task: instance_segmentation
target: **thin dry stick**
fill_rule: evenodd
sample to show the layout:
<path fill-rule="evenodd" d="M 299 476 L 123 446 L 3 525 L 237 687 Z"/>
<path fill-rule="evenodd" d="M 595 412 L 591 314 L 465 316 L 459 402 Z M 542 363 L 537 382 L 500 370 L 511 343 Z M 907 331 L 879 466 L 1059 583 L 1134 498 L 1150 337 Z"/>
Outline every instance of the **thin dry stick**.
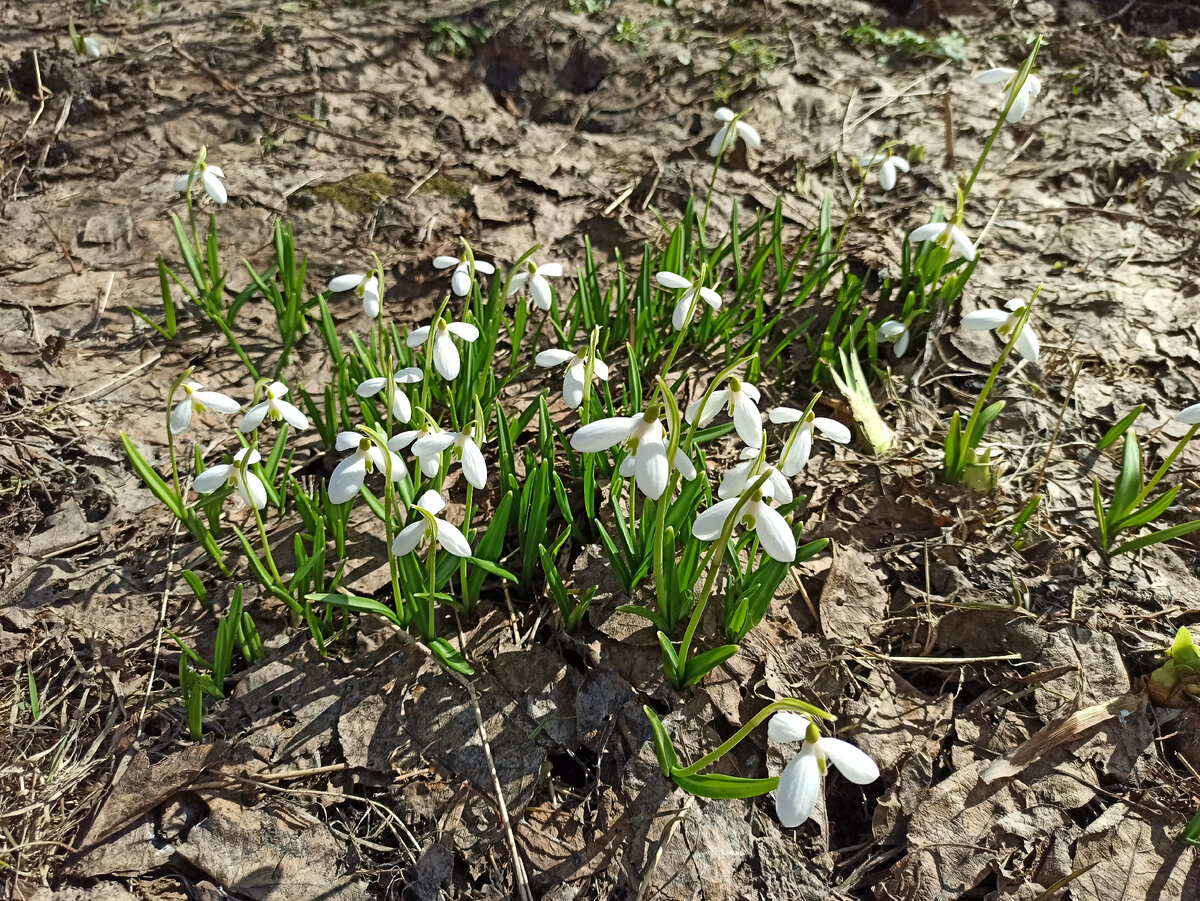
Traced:
<path fill-rule="evenodd" d="M 27 137 L 38 121 L 45 109 L 46 100 L 51 94 L 43 87 L 40 71 L 40 66 L 37 51 L 33 50 L 32 56 L 35 73 L 35 77 L 37 89 L 36 97 L 39 101 L 39 105 L 21 138 L 22 142 Z"/>
<path fill-rule="evenodd" d="M 77 277 L 80 273 L 79 269 L 76 266 L 70 254 L 62 240 L 44 215 L 39 210 L 38 215 L 52 235 L 57 243 L 62 253 L 69 264 L 72 271 Z"/>
<path fill-rule="evenodd" d="M 640 885 L 634 901 L 645 901 L 647 894 L 651 887 L 653 878 L 662 859 L 666 846 L 681 823 L 685 821 L 692 801 L 692 795 L 686 795 L 684 805 L 677 814 L 668 824 L 659 840 L 653 856 Z"/>
<path fill-rule="evenodd" d="M 174 558 L 176 542 L 181 524 L 180 520 L 176 518 L 170 537 L 166 566 L 164 570 L 164 586 L 161 597 L 156 630 L 156 637 L 151 669 L 147 683 L 145 696 L 138 720 L 136 738 L 140 738 L 146 714 L 161 653 L 162 639 L 169 597 L 173 586 L 171 566 Z M 184 490 L 186 496 L 187 485 Z"/>

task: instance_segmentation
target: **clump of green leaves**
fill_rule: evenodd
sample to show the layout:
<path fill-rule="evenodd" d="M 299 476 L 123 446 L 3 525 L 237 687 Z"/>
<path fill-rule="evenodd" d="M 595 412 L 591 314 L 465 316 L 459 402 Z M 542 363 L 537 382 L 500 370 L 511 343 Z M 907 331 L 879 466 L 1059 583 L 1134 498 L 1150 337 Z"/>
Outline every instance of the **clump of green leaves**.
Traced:
<path fill-rule="evenodd" d="M 872 23 L 863 21 L 857 26 L 847 30 L 846 34 L 855 45 L 863 46 L 880 51 L 880 64 L 885 65 L 900 59 L 913 59 L 925 57 L 949 60 L 960 63 L 965 60 L 965 37 L 956 31 L 932 39 L 907 28 L 883 29 Z"/>
<path fill-rule="evenodd" d="M 446 55 L 458 58 L 467 58 L 473 56 L 478 48 L 489 36 L 486 30 L 477 26 L 460 25 L 445 19 L 435 19 L 429 25 L 432 36 L 426 44 L 426 54 L 432 56 Z"/>

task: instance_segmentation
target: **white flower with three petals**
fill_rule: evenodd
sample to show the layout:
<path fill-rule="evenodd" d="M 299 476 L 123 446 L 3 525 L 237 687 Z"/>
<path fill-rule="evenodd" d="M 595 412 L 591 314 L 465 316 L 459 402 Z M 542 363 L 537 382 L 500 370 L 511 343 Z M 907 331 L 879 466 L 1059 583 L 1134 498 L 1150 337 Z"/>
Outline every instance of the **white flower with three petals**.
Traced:
<path fill-rule="evenodd" d="M 714 391 L 700 413 L 700 407 L 703 397 L 692 402 L 685 410 L 684 417 L 688 423 L 695 423 L 704 428 L 723 408 L 727 408 L 734 422 L 737 433 L 744 443 L 753 448 L 761 447 L 763 432 L 761 417 L 757 404 L 760 399 L 760 392 L 754 385 L 743 382 L 734 375 L 726 381 L 726 387 Z"/>
<path fill-rule="evenodd" d="M 387 446 L 390 451 L 398 452 L 423 438 L 442 434 L 443 430 L 432 420 L 427 419 L 424 425 L 418 430 L 411 430 L 400 433 L 388 440 Z M 441 461 L 441 454 L 439 450 L 422 455 L 418 454 L 418 464 L 421 471 L 426 478 L 434 478 L 439 472 Z"/>
<path fill-rule="evenodd" d="M 547 278 L 561 277 L 564 272 L 560 263 L 550 263 L 538 266 L 530 259 L 526 264 L 526 269 L 512 275 L 509 282 L 507 296 L 512 297 L 527 287 L 534 306 L 544 311 L 550 311 L 553 301 L 553 293 Z"/>
<path fill-rule="evenodd" d="M 716 157 L 733 149 L 739 136 L 749 148 L 757 148 L 761 146 L 761 139 L 757 131 L 751 126 L 736 116 L 732 110 L 726 107 L 719 107 L 714 114 L 715 118 L 722 123 L 711 141 L 708 152 L 710 156 Z"/>
<path fill-rule="evenodd" d="M 887 320 L 876 329 L 876 338 L 878 343 L 889 342 L 893 347 L 896 358 L 903 357 L 910 345 L 910 331 L 908 326 L 901 322 L 894 320 Z"/>
<path fill-rule="evenodd" d="M 816 724 L 806 715 L 789 711 L 781 711 L 773 715 L 768 726 L 768 739 L 779 744 L 803 742 L 802 748 L 785 767 L 776 790 L 776 810 L 781 825 L 790 829 L 802 825 L 813 814 L 822 786 L 822 781 L 831 762 L 850 782 L 864 786 L 878 779 L 880 772 L 876 763 L 865 753 L 855 746 L 841 739 L 821 736 Z"/>
<path fill-rule="evenodd" d="M 173 189 L 182 193 L 187 191 L 194 175 L 198 174 L 199 180 L 208 196 L 216 203 L 223 204 L 227 202 L 228 198 L 227 191 L 222 181 L 225 177 L 223 170 L 217 166 L 201 161 L 198 165 L 198 172 L 195 167 L 177 179 L 174 184 Z"/>
<path fill-rule="evenodd" d="M 1025 299 L 1015 298 L 1006 303 L 1003 310 L 981 310 L 968 313 L 962 317 L 962 325 L 969 330 L 978 331 L 996 330 L 998 335 L 1005 341 L 1009 339 L 1022 312 L 1029 303 Z M 1015 347 L 1019 354 L 1028 362 L 1037 363 L 1040 355 L 1040 343 L 1031 325 L 1027 321 L 1016 338 Z"/>
<path fill-rule="evenodd" d="M 364 312 L 370 318 L 374 319 L 379 316 L 381 305 L 378 279 L 375 274 L 352 273 L 335 277 L 328 283 L 328 290 L 335 293 L 353 290 L 361 298 Z"/>
<path fill-rule="evenodd" d="M 571 439 L 572 449 L 582 452 L 599 452 L 622 443 L 628 451 L 619 468 L 620 475 L 625 478 L 634 477 L 637 489 L 652 500 L 659 500 L 666 488 L 670 471 L 667 455 L 668 444 L 664 429 L 658 418 L 660 410 L 652 404 L 641 416 L 619 416 L 597 420 L 578 429 Z M 697 472 L 695 466 L 681 448 L 675 453 L 674 466 L 686 480 L 695 479 Z"/>
<path fill-rule="evenodd" d="M 496 268 L 491 264 L 477 259 L 461 258 L 449 256 L 436 256 L 432 262 L 433 266 L 438 269 L 454 268 L 451 278 L 451 287 L 454 294 L 459 297 L 464 297 L 470 292 L 475 280 L 476 275 L 480 273 L 489 275 L 494 274 Z M 487 298 L 485 294 L 482 299 L 486 302 Z"/>
<path fill-rule="evenodd" d="M 548 368 L 568 363 L 563 383 L 563 397 L 569 408 L 576 409 L 582 404 L 588 359 L 590 350 L 587 346 L 574 353 L 565 349 L 551 348 L 537 353 L 534 363 L 539 367 Z M 592 363 L 593 375 L 603 381 L 608 381 L 610 373 L 609 367 L 597 356 Z"/>
<path fill-rule="evenodd" d="M 720 309 L 723 301 L 721 295 L 711 288 L 696 285 L 694 282 L 676 273 L 668 271 L 659 271 L 654 278 L 660 286 L 667 289 L 684 291 L 676 303 L 672 317 L 672 325 L 677 331 L 682 329 L 691 318 L 695 308 L 697 295 L 715 311 Z"/>
<path fill-rule="evenodd" d="M 411 404 L 401 386 L 422 381 L 423 377 L 423 371 L 416 367 L 407 367 L 396 372 L 393 377 L 394 384 L 392 406 L 392 416 L 401 423 L 407 423 L 411 417 Z M 373 397 L 386 387 L 387 380 L 384 376 L 366 379 L 356 387 L 355 392 L 358 396 L 364 398 Z"/>
<path fill-rule="evenodd" d="M 475 425 L 468 426 L 465 432 L 440 431 L 436 434 L 429 434 L 416 439 L 413 444 L 412 451 L 419 459 L 437 457 L 448 448 L 452 448 L 452 458 L 459 460 L 468 483 L 477 489 L 482 489 L 486 486 L 487 476 L 486 463 L 479 445 L 474 438 Z"/>
<path fill-rule="evenodd" d="M 98 41 L 94 38 L 89 36 L 82 39 L 85 55 L 92 58 L 99 58 L 101 55 L 101 47 Z"/>
<path fill-rule="evenodd" d="M 1196 425 L 1200 424 L 1200 403 L 1196 403 L 1184 408 L 1176 415 L 1175 420 L 1178 422 L 1190 425 Z"/>
<path fill-rule="evenodd" d="M 232 464 L 218 464 L 206 469 L 193 479 L 193 487 L 198 493 L 205 494 L 213 492 L 226 485 L 236 488 L 243 501 L 261 510 L 267 505 L 268 498 L 265 487 L 259 476 L 249 470 L 249 466 L 259 462 L 261 458 L 258 452 L 249 448 L 243 448 L 234 456 Z"/>
<path fill-rule="evenodd" d="M 909 236 L 910 243 L 915 245 L 923 242 L 932 240 L 944 247 L 956 249 L 963 258 L 970 262 L 975 260 L 977 251 L 968 234 L 958 225 L 952 222 L 932 222 L 915 229 Z"/>
<path fill-rule="evenodd" d="M 759 489 L 753 489 L 753 483 L 744 487 L 738 495 L 721 500 L 697 516 L 693 524 L 692 535 L 700 540 L 711 541 L 720 537 L 733 510 L 749 492 L 749 496 L 738 512 L 738 523 L 750 530 L 755 531 L 763 549 L 772 559 L 787 563 L 794 561 L 797 551 L 797 542 L 787 521 L 771 504 L 773 489 L 770 476 Z M 760 472 L 755 482 L 763 476 Z"/>
<path fill-rule="evenodd" d="M 216 412 L 227 414 L 235 413 L 241 408 L 241 404 L 223 394 L 204 390 L 200 382 L 188 381 L 181 386 L 185 394 L 184 398 L 172 411 L 169 422 L 169 430 L 172 435 L 179 434 L 188 427 L 192 419 L 193 413 L 202 413 L 210 409 Z"/>
<path fill-rule="evenodd" d="M 345 431 L 336 436 L 336 450 L 343 451 L 354 449 L 354 453 L 340 462 L 329 478 L 328 491 L 330 501 L 335 504 L 347 502 L 357 495 L 363 486 L 366 474 L 374 468 L 383 473 L 387 472 L 389 462 L 384 453 L 369 436 L 359 432 Z M 393 451 L 389 451 L 392 481 L 401 481 L 408 475 L 403 462 Z"/>
<path fill-rule="evenodd" d="M 414 348 L 427 343 L 427 351 L 431 354 L 434 367 L 442 377 L 449 381 L 454 380 L 460 372 L 461 364 L 459 352 L 451 337 L 452 335 L 466 342 L 475 342 L 480 334 L 477 327 L 468 323 L 450 322 L 440 318 L 431 326 L 422 326 L 412 331 L 406 339 L 407 347 Z"/>
<path fill-rule="evenodd" d="M 1036 76 L 1029 74 L 1021 88 L 1017 93 L 1007 113 L 1006 120 L 1007 124 L 1013 124 L 1021 120 L 1028 110 L 1032 98 L 1039 96 L 1041 89 L 1041 82 Z M 975 80 L 978 84 L 987 85 L 1003 83 L 1005 91 L 1005 104 L 1011 92 L 1019 70 L 1003 67 L 997 67 L 975 75 Z"/>
<path fill-rule="evenodd" d="M 443 498 L 435 490 L 426 490 L 410 509 L 413 520 L 398 533 L 392 543 L 391 551 L 394 556 L 402 556 L 415 550 L 424 540 L 435 541 L 448 552 L 459 557 L 470 557 L 472 553 L 469 543 L 458 527 L 437 516 L 446 506 Z"/>
<path fill-rule="evenodd" d="M 867 166 L 879 164 L 878 179 L 880 187 L 886 191 L 892 190 L 896 185 L 898 172 L 906 173 L 910 172 L 910 165 L 904 157 L 893 155 L 885 151 L 874 155 L 867 161 Z"/>
<path fill-rule="evenodd" d="M 780 460 L 779 469 L 785 477 L 792 478 L 799 474 L 806 466 L 811 454 L 814 431 L 820 432 L 824 436 L 837 443 L 846 444 L 852 440 L 852 434 L 846 426 L 832 419 L 816 416 L 810 411 L 806 416 L 803 411 L 788 407 L 777 407 L 770 412 L 769 417 L 772 423 L 799 423 L 790 436 Z"/>
<path fill-rule="evenodd" d="M 729 470 L 723 477 L 718 486 L 717 495 L 721 500 L 738 497 L 754 484 L 763 473 L 767 473 L 772 499 L 782 506 L 790 503 L 794 498 L 790 483 L 777 468 L 764 462 L 760 467 L 757 463 L 760 449 L 752 447 L 745 447 L 740 454 L 741 462 Z"/>
<path fill-rule="evenodd" d="M 252 407 L 243 418 L 238 427 L 241 432 L 250 432 L 259 426 L 266 417 L 276 422 L 282 420 L 298 430 L 307 429 L 309 424 L 303 413 L 291 403 L 282 399 L 288 394 L 288 388 L 279 381 L 274 381 L 266 388 L 266 399 Z"/>

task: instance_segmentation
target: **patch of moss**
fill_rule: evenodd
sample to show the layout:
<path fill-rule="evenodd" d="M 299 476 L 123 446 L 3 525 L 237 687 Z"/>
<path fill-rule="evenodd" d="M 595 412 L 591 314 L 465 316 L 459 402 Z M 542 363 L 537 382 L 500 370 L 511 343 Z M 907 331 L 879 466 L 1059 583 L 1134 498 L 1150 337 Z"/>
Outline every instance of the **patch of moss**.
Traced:
<path fill-rule="evenodd" d="M 440 175 L 435 175 L 427 180 L 418 188 L 417 193 L 428 193 L 439 194 L 455 200 L 463 200 L 471 197 L 471 188 L 450 178 Z"/>
<path fill-rule="evenodd" d="M 381 173 L 364 172 L 354 174 L 338 181 L 312 187 L 310 192 L 318 199 L 334 203 L 351 212 L 362 214 L 370 214 L 382 199 L 392 196 L 395 191 L 395 184 L 389 177 Z"/>

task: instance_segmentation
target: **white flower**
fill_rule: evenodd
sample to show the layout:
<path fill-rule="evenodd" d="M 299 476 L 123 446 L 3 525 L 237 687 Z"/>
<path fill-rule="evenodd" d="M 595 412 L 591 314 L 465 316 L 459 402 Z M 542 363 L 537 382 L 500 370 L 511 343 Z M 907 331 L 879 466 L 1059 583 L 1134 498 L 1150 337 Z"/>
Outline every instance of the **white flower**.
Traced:
<path fill-rule="evenodd" d="M 354 453 L 340 462 L 329 478 L 328 491 L 330 502 L 337 504 L 347 502 L 357 495 L 362 488 L 366 474 L 374 468 L 386 474 L 388 462 L 381 451 L 369 437 L 358 432 L 345 431 L 337 435 L 336 446 L 339 451 L 354 449 Z M 403 461 L 394 453 L 389 450 L 392 481 L 402 481 L 407 474 Z"/>
<path fill-rule="evenodd" d="M 787 563 L 794 561 L 797 551 L 797 543 L 788 522 L 770 503 L 773 489 L 770 476 L 760 489 L 754 490 L 739 512 L 741 526 L 756 532 L 763 549 L 772 559 Z M 720 536 L 734 508 L 752 487 L 746 485 L 738 496 L 723 499 L 698 515 L 693 523 L 692 536 L 705 541 L 712 541 Z"/>
<path fill-rule="evenodd" d="M 452 458 L 458 459 L 469 484 L 478 489 L 485 488 L 487 477 L 486 464 L 479 445 L 474 438 L 474 425 L 470 425 L 464 433 L 444 431 L 416 438 L 411 449 L 418 459 L 437 458 L 445 449 L 453 447 Z"/>
<path fill-rule="evenodd" d="M 89 37 L 84 37 L 83 42 L 85 55 L 94 58 L 99 58 L 101 55 L 101 48 L 99 43 L 95 38 Z"/>
<path fill-rule="evenodd" d="M 451 280 L 452 291 L 457 296 L 461 297 L 465 296 L 470 292 L 476 273 L 492 274 L 496 271 L 492 264 L 477 259 L 473 260 L 474 268 L 472 272 L 471 261 L 466 258 L 459 258 L 448 256 L 436 256 L 433 261 L 433 266 L 438 269 L 443 269 L 454 267 Z M 486 296 L 482 299 L 486 302 Z"/>
<path fill-rule="evenodd" d="M 404 527 L 394 539 L 391 549 L 393 555 L 402 556 L 416 549 L 423 540 L 436 541 L 448 552 L 459 557 L 470 557 L 472 552 L 469 544 L 460 530 L 446 520 L 435 515 L 445 509 L 445 501 L 436 491 L 428 490 L 416 501 L 411 511 L 414 515 L 413 521 Z M 433 517 L 432 522 L 419 512 L 421 509 Z"/>
<path fill-rule="evenodd" d="M 690 320 L 695 307 L 696 294 L 715 311 L 722 306 L 722 298 L 716 291 L 710 288 L 697 286 L 691 281 L 676 273 L 667 271 L 661 271 L 656 274 L 655 278 L 659 285 L 665 288 L 675 290 L 685 290 L 677 301 L 672 318 L 672 326 L 679 331 Z"/>
<path fill-rule="evenodd" d="M 1200 424 L 1200 402 L 1189 406 L 1180 411 L 1174 419 L 1179 422 L 1190 425 L 1195 425 Z"/>
<path fill-rule="evenodd" d="M 199 179 L 209 197 L 217 203 L 224 204 L 228 199 L 227 191 L 222 181 L 225 177 L 223 170 L 219 166 L 210 165 L 205 162 L 200 162 L 198 168 Z M 173 189 L 178 192 L 184 192 L 188 190 L 189 182 L 197 170 L 194 168 L 177 179 L 174 184 Z"/>
<path fill-rule="evenodd" d="M 563 273 L 561 263 L 549 263 L 539 267 L 531 260 L 527 262 L 527 270 L 516 273 L 510 279 L 507 295 L 510 297 L 518 293 L 527 285 L 534 306 L 545 311 L 550 310 L 553 300 L 552 290 L 546 278 L 560 277 Z"/>
<path fill-rule="evenodd" d="M 910 165 L 905 158 L 893 155 L 887 152 L 881 152 L 873 155 L 867 162 L 867 167 L 879 164 L 878 181 L 880 186 L 886 191 L 892 190 L 895 186 L 897 179 L 897 172 L 909 173 Z"/>
<path fill-rule="evenodd" d="M 688 423 L 695 423 L 699 415 L 698 426 L 705 427 L 725 406 L 733 420 L 738 434 L 744 443 L 754 448 L 761 446 L 763 430 L 760 413 L 756 404 L 760 399 L 760 393 L 754 385 L 743 382 L 736 377 L 729 377 L 726 387 L 713 392 L 702 413 L 700 411 L 701 397 L 686 407 L 684 417 Z"/>
<path fill-rule="evenodd" d="M 625 478 L 634 477 L 637 488 L 650 499 L 658 500 L 666 489 L 670 468 L 667 457 L 667 444 L 664 428 L 658 420 L 659 411 L 652 405 L 643 415 L 634 417 L 620 416 L 597 420 L 578 429 L 570 440 L 572 448 L 581 452 L 599 452 L 622 442 L 629 452 L 620 465 L 619 474 Z M 675 466 L 685 479 L 690 480 L 696 477 L 696 469 L 682 449 L 677 449 L 674 461 Z"/>
<path fill-rule="evenodd" d="M 263 509 L 267 503 L 267 493 L 261 479 L 247 467 L 260 461 L 260 454 L 255 450 L 243 448 L 234 457 L 233 464 L 220 464 L 210 467 L 194 478 L 193 487 L 198 493 L 204 494 L 212 492 L 225 485 L 236 486 L 239 494 L 244 501 L 258 509 Z M 243 470 L 243 460 L 245 460 L 245 469 Z"/>
<path fill-rule="evenodd" d="M 266 399 L 253 407 L 247 412 L 238 428 L 243 432 L 249 432 L 258 427 L 267 415 L 273 421 L 283 420 L 298 430 L 307 429 L 309 424 L 303 413 L 291 403 L 282 399 L 288 392 L 288 388 L 280 382 L 275 381 L 266 389 Z"/>
<path fill-rule="evenodd" d="M 576 352 L 554 348 L 548 349 L 537 354 L 534 361 L 537 366 L 547 368 L 568 363 L 563 384 L 563 394 L 566 404 L 573 409 L 577 408 L 582 404 L 584 383 L 589 353 L 589 348 L 585 347 Z M 608 366 L 597 355 L 592 365 L 594 376 L 604 381 L 608 381 L 610 372 Z"/>
<path fill-rule="evenodd" d="M 957 225 L 950 222 L 931 222 L 916 229 L 910 234 L 909 239 L 912 244 L 918 244 L 925 241 L 934 240 L 944 247 L 952 246 L 968 261 L 974 261 L 976 254 L 976 249 L 967 233 Z"/>
<path fill-rule="evenodd" d="M 882 343 L 886 341 L 891 343 L 895 354 L 897 358 L 902 357 L 910 346 L 910 331 L 907 325 L 901 322 L 893 320 L 888 320 L 880 325 L 876 330 L 877 343 Z"/>
<path fill-rule="evenodd" d="M 205 391 L 198 382 L 188 381 L 181 386 L 186 396 L 172 411 L 169 422 L 169 430 L 172 435 L 179 434 L 189 426 L 194 412 L 202 413 L 209 409 L 221 413 L 229 414 L 237 412 L 242 405 L 219 392 Z"/>
<path fill-rule="evenodd" d="M 411 417 L 411 403 L 400 386 L 420 382 L 423 378 L 423 371 L 416 367 L 409 367 L 400 370 L 394 374 L 393 378 L 395 385 L 393 392 L 392 414 L 396 420 L 402 423 L 407 423 Z M 358 396 L 364 398 L 375 396 L 385 387 L 387 381 L 385 377 L 368 378 L 358 385 L 355 390 Z"/>
<path fill-rule="evenodd" d="M 806 466 L 811 454 L 814 429 L 834 442 L 845 444 L 850 442 L 852 437 L 850 430 L 844 425 L 832 419 L 815 416 L 811 411 L 805 417 L 803 412 L 789 407 L 779 407 L 772 410 L 769 415 L 770 421 L 774 423 L 800 422 L 789 438 L 780 461 L 779 468 L 783 475 L 788 478 L 795 477 Z"/>
<path fill-rule="evenodd" d="M 712 140 L 709 147 L 709 155 L 714 157 L 733 149 L 739 136 L 750 148 L 758 148 L 761 144 L 760 136 L 755 129 L 741 119 L 737 120 L 732 131 L 730 125 L 736 118 L 735 113 L 727 107 L 719 107 L 715 113 L 715 118 L 722 123 Z"/>
<path fill-rule="evenodd" d="M 799 827 L 811 816 L 821 789 L 822 779 L 831 763 L 850 781 L 861 786 L 876 781 L 880 774 L 878 767 L 870 757 L 852 744 L 836 738 L 822 736 L 814 722 L 805 715 L 789 711 L 780 711 L 772 717 L 768 727 L 768 738 L 775 743 L 804 742 L 803 747 L 789 762 L 781 775 L 776 793 L 777 815 L 782 826 L 789 828 Z"/>
<path fill-rule="evenodd" d="M 1005 304 L 1004 310 L 981 310 L 969 313 L 962 317 L 962 325 L 969 330 L 978 331 L 996 330 L 1003 340 L 1008 341 L 1022 311 L 1028 305 L 1026 300 L 1015 298 Z M 1034 364 L 1038 361 L 1040 352 L 1040 343 L 1032 327 L 1027 321 L 1017 338 L 1015 344 L 1017 351 L 1026 360 Z"/>
<path fill-rule="evenodd" d="M 444 431 L 434 422 L 427 420 L 420 430 L 411 430 L 400 433 L 390 439 L 387 443 L 389 450 L 396 452 L 425 437 L 439 435 Z M 421 472 L 428 478 L 434 478 L 438 473 L 441 461 L 440 450 L 422 455 L 418 454 L 418 462 Z"/>
<path fill-rule="evenodd" d="M 361 297 L 364 313 L 373 319 L 379 316 L 381 304 L 378 279 L 374 274 L 353 273 L 334 277 L 329 283 L 328 288 L 329 292 L 340 292 L 353 290 Z"/>
<path fill-rule="evenodd" d="M 1029 74 L 1025 82 L 1015 97 L 1006 117 L 1006 121 L 1010 124 L 1018 123 L 1028 110 L 1032 98 L 1040 95 L 1041 83 L 1036 76 Z M 1004 83 L 1004 89 L 1010 93 L 1018 71 L 1010 68 L 999 67 L 985 71 L 975 76 L 975 80 L 978 84 L 985 85 Z"/>
<path fill-rule="evenodd" d="M 736 498 L 756 482 L 764 472 L 770 475 L 766 484 L 770 486 L 772 498 L 782 505 L 790 503 L 794 498 L 790 483 L 776 467 L 765 463 L 760 468 L 756 463 L 759 453 L 758 448 L 748 447 L 742 450 L 740 457 L 744 462 L 738 464 L 726 473 L 719 484 L 717 494 L 720 499 Z"/>
<path fill-rule="evenodd" d="M 448 381 L 455 379 L 460 371 L 461 363 L 458 350 L 450 336 L 453 335 L 467 342 L 473 342 L 478 339 L 480 333 L 477 327 L 468 323 L 449 322 L 440 318 L 431 326 L 422 326 L 412 331 L 408 336 L 406 342 L 408 347 L 414 348 L 428 341 L 428 352 L 432 354 L 433 366 Z"/>

